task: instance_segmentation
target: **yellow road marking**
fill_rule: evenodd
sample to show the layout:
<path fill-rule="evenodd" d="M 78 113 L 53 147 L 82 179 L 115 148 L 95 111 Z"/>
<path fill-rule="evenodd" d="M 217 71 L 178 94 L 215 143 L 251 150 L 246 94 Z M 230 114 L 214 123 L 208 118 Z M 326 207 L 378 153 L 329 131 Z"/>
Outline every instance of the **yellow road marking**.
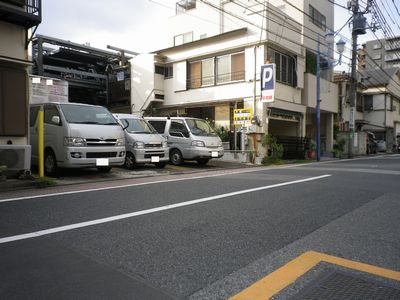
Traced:
<path fill-rule="evenodd" d="M 299 256 L 288 263 L 234 296 L 229 299 L 232 300 L 249 300 L 268 299 L 294 282 L 301 276 L 321 262 L 326 262 L 360 271 L 369 273 L 390 279 L 400 281 L 400 272 L 390 270 L 363 263 L 357 262 L 317 252 L 313 251 L 308 251 Z"/>

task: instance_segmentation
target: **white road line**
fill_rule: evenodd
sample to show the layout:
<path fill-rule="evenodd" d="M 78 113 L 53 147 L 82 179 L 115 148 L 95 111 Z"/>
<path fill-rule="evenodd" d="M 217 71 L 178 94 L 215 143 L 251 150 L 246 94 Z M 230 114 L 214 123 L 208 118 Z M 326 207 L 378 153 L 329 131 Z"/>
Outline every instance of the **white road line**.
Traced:
<path fill-rule="evenodd" d="M 228 193 L 207 197 L 189 201 L 168 205 L 140 211 L 118 215 L 99 219 L 52 228 L 24 234 L 0 238 L 0 244 L 21 240 L 38 237 L 51 234 L 80 228 L 90 226 L 111 222 L 124 219 L 158 212 L 205 202 L 238 195 L 248 193 L 294 184 L 317 180 L 331 176 L 332 175 L 323 175 L 314 177 L 276 184 L 265 186 Z"/>
<path fill-rule="evenodd" d="M 4 199 L 0 199 L 0 203 L 7 202 L 17 201 L 30 199 L 50 197 L 73 194 L 81 193 L 94 192 L 98 191 L 115 189 L 154 184 L 173 182 L 180 181 L 199 179 L 222 176 L 230 175 L 234 175 L 244 173 L 260 171 L 267 169 L 264 167 L 259 168 L 255 167 L 248 170 L 230 171 L 232 172 L 221 173 L 209 175 L 209 174 L 201 176 L 190 177 L 171 179 L 154 181 L 141 183 L 137 183 L 122 185 L 100 188 L 80 190 L 64 192 L 36 195 L 20 197 Z"/>

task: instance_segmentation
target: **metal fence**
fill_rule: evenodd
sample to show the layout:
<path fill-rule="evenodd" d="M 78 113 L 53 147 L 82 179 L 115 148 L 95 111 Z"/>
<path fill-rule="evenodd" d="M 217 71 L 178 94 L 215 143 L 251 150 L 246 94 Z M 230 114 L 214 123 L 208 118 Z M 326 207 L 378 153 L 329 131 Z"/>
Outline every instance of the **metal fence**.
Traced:
<path fill-rule="evenodd" d="M 309 143 L 309 139 L 303 137 L 281 136 L 276 136 L 277 142 L 278 144 L 282 144 L 283 146 L 283 159 L 305 159 L 306 156 L 307 146 Z"/>

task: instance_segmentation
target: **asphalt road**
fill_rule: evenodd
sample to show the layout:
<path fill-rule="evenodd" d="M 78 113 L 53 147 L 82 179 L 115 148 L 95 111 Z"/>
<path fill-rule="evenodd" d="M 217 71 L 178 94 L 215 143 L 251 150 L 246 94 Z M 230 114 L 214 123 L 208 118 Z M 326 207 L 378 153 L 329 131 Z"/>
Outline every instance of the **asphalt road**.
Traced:
<path fill-rule="evenodd" d="M 131 180 L 120 187 L 85 187 L 85 191 L 78 191 L 73 187 L 51 195 L 37 197 L 38 190 L 25 192 L 23 199 L 11 194 L 0 195 L 0 299 L 227 299 L 304 252 L 311 250 L 400 271 L 400 194 L 399 190 L 400 155 L 386 155 L 371 158 L 335 161 L 284 167 L 240 169 L 151 178 L 140 181 Z M 281 299 L 292 296 L 306 284 L 307 279 L 282 291 Z"/>

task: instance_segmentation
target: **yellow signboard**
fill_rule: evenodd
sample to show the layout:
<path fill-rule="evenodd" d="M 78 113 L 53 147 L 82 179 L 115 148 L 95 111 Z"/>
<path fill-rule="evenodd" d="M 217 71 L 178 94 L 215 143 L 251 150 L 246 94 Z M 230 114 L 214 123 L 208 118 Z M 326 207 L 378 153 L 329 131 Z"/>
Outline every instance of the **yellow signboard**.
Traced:
<path fill-rule="evenodd" d="M 243 109 L 235 109 L 234 112 L 234 125 L 251 125 L 251 121 L 253 116 L 251 108 L 247 108 Z"/>

